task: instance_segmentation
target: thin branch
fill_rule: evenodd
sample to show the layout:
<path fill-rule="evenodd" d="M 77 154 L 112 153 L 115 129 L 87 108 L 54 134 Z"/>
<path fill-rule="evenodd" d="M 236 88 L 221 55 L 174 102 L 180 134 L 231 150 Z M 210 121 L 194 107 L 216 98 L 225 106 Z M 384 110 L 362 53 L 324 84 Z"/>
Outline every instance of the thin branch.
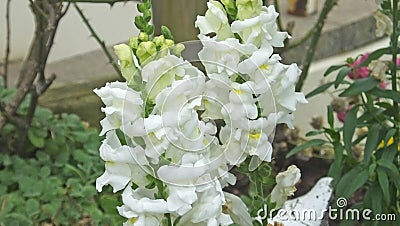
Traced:
<path fill-rule="evenodd" d="M 295 88 L 297 92 L 298 91 L 302 91 L 301 90 L 304 84 L 304 82 L 308 75 L 308 72 L 312 62 L 311 62 L 314 56 L 317 45 L 326 19 L 333 6 L 337 4 L 338 0 L 326 0 L 324 4 L 324 6 L 321 12 L 313 32 L 313 35 L 311 41 L 310 46 L 307 51 L 303 62 L 302 65 L 303 66 L 301 74 Z"/>
<path fill-rule="evenodd" d="M 6 47 L 5 51 L 4 66 L 3 64 L 4 69 L 3 73 L 5 73 L 1 76 L 3 76 L 4 87 L 6 88 L 7 87 L 8 79 L 8 69 L 9 63 L 10 45 L 10 38 L 11 34 L 10 23 L 10 6 L 11 0 L 7 0 L 6 9 Z"/>
<path fill-rule="evenodd" d="M 315 23 L 313 27 L 304 35 L 301 38 L 291 42 L 289 42 L 289 45 L 285 47 L 285 51 L 296 47 L 300 45 L 309 39 L 317 29 L 318 23 Z"/>
<path fill-rule="evenodd" d="M 89 22 L 89 21 L 82 11 L 76 3 L 73 3 L 75 8 L 85 24 L 89 30 L 91 34 L 95 39 L 98 43 L 108 59 L 109 63 L 113 66 L 114 69 L 121 78 L 123 79 L 123 77 L 119 68 L 111 54 L 108 50 L 106 46 L 104 41 L 99 38 L 99 37 Z"/>

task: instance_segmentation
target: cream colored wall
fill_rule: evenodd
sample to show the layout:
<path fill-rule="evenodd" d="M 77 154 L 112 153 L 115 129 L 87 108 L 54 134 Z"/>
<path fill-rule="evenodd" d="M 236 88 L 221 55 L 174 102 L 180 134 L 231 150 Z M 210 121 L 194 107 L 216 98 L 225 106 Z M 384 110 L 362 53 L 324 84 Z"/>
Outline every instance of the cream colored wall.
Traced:
<path fill-rule="evenodd" d="M 137 13 L 136 2 L 116 3 L 112 8 L 107 4 L 95 4 L 83 3 L 79 4 L 100 36 L 105 41 L 107 45 L 111 45 L 125 41 L 132 36 L 137 35 L 137 31 L 133 24 L 133 18 Z M 93 50 L 100 48 L 94 38 L 91 38 L 88 30 L 77 13 L 75 9 L 71 6 L 68 12 L 61 21 L 52 51 L 49 58 L 49 62 L 56 61 Z M 27 52 L 33 35 L 34 25 L 33 15 L 30 10 L 28 0 L 11 0 L 11 53 L 10 58 L 14 60 L 23 58 Z M 6 34 L 5 20 L 6 6 L 6 0 L 0 0 L 0 57 L 2 62 L 4 55 Z"/>

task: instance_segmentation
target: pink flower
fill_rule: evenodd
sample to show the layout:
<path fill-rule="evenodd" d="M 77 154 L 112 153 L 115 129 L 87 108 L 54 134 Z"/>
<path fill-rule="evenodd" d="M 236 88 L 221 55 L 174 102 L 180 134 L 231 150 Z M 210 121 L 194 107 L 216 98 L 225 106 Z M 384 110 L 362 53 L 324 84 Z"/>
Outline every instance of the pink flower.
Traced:
<path fill-rule="evenodd" d="M 346 110 L 342 112 L 337 112 L 337 118 L 340 122 L 344 123 L 345 119 L 347 115 L 347 114 L 351 108 L 352 106 L 350 105 L 348 106 L 347 106 Z"/>
<path fill-rule="evenodd" d="M 355 79 L 365 78 L 368 77 L 370 72 L 367 66 L 359 67 L 359 65 L 365 61 L 369 56 L 369 54 L 367 53 L 358 58 L 353 64 L 350 64 L 350 67 L 352 67 L 352 69 L 348 74 L 349 77 L 354 80 Z"/>

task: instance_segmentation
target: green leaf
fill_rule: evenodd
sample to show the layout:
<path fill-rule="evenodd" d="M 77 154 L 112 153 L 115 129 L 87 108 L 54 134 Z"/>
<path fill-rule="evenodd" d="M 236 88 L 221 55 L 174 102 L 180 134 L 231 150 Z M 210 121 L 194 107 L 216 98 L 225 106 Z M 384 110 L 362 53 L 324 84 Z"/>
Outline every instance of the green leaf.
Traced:
<path fill-rule="evenodd" d="M 383 55 L 385 54 L 389 54 L 390 53 L 390 49 L 390 48 L 388 47 L 384 48 L 378 49 L 369 54 L 369 57 L 363 62 L 358 66 L 361 67 L 368 66 L 371 61 L 379 58 Z"/>
<path fill-rule="evenodd" d="M 312 91 L 306 95 L 306 97 L 307 99 L 312 97 L 325 91 L 329 88 L 334 84 L 334 81 L 330 82 L 329 82 L 320 86 Z"/>
<path fill-rule="evenodd" d="M 369 91 L 370 94 L 375 96 L 378 97 L 391 99 L 397 102 L 400 102 L 400 93 L 393 90 L 384 90 L 378 87 L 376 87 Z"/>
<path fill-rule="evenodd" d="M 294 148 L 288 153 L 287 152 L 286 158 L 290 158 L 289 157 L 294 155 L 303 150 L 310 147 L 320 146 L 328 142 L 326 140 L 318 139 L 314 139 L 312 140 L 306 141 L 306 142 L 299 145 L 298 145 Z"/>
<path fill-rule="evenodd" d="M 335 71 L 347 65 L 345 64 L 341 64 L 343 65 L 334 65 L 329 67 L 325 72 L 323 76 L 325 77 L 334 71 Z"/>
<path fill-rule="evenodd" d="M 354 106 L 347 114 L 345 118 L 343 129 L 343 136 L 344 146 L 346 150 L 350 157 L 352 157 L 352 141 L 353 135 L 355 131 L 357 124 L 357 118 L 358 106 Z"/>
<path fill-rule="evenodd" d="M 366 183 L 369 177 L 369 173 L 368 168 L 363 168 L 359 165 L 358 165 L 343 176 L 337 185 L 336 189 L 336 193 L 337 197 L 341 197 L 348 198 L 358 189 Z"/>
<path fill-rule="evenodd" d="M 39 148 L 43 148 L 45 145 L 45 138 L 41 136 L 38 136 L 34 129 L 30 128 L 28 131 L 28 138 L 30 142 L 31 142 L 34 147 Z"/>
<path fill-rule="evenodd" d="M 29 217 L 32 217 L 40 213 L 40 206 L 38 200 L 34 199 L 29 199 L 25 204 L 25 208 L 27 213 Z"/>
<path fill-rule="evenodd" d="M 315 136 L 320 134 L 324 132 L 322 131 L 310 131 L 305 134 L 306 137 Z"/>
<path fill-rule="evenodd" d="M 379 131 L 381 126 L 379 124 L 375 124 L 371 127 L 369 128 L 366 142 L 364 152 L 364 163 L 369 163 L 372 155 L 372 153 L 376 148 L 379 142 Z"/>
<path fill-rule="evenodd" d="M 351 68 L 347 67 L 343 68 L 339 71 L 339 72 L 336 78 L 334 87 L 335 89 L 341 84 L 344 79 L 348 74 L 351 70 Z"/>
<path fill-rule="evenodd" d="M 373 89 L 374 88 L 379 84 L 379 81 L 376 79 L 372 77 L 366 77 L 368 78 L 359 79 L 355 81 L 346 89 L 341 93 L 339 95 L 340 97 L 344 97 L 353 96 L 357 95 L 363 92 L 366 92 Z"/>
<path fill-rule="evenodd" d="M 343 166 L 342 162 L 343 160 L 343 151 L 344 149 L 340 142 L 335 142 L 333 143 L 334 149 L 334 154 L 335 158 L 333 163 L 330 167 L 328 174 L 329 176 L 333 177 L 333 184 L 336 188 L 336 186 L 340 179 Z"/>
<path fill-rule="evenodd" d="M 331 105 L 330 104 L 327 108 L 327 115 L 328 123 L 331 129 L 334 128 L 334 117 L 333 110 Z"/>
<path fill-rule="evenodd" d="M 383 194 L 384 199 L 386 204 L 390 204 L 390 198 L 389 183 L 388 176 L 385 171 L 380 167 L 378 167 L 376 171 L 377 172 L 378 180 L 379 184 Z"/>

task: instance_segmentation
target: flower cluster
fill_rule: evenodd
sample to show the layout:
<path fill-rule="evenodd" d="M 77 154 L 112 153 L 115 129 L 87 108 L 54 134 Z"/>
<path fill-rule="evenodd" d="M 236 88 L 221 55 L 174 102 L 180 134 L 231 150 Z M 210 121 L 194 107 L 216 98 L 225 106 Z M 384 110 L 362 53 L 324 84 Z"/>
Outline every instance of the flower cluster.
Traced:
<path fill-rule="evenodd" d="M 249 169 L 253 170 L 263 161 L 271 162 L 273 133 L 276 123 L 284 123 L 293 128 L 293 113 L 297 103 L 306 103 L 304 95 L 294 91 L 294 85 L 301 71 L 295 64 L 289 65 L 281 64 L 279 55 L 273 53 L 273 47 L 282 47 L 287 33 L 277 31 L 276 20 L 278 15 L 273 6 L 265 7 L 260 0 L 225 0 L 208 2 L 206 16 L 198 16 L 196 24 L 200 31 L 199 38 L 203 46 L 198 56 L 205 66 L 206 75 L 180 56 L 182 45 L 176 44 L 164 34 L 150 40 L 144 33 L 132 39 L 129 46 L 124 44 L 115 46 L 122 73 L 128 82 L 114 82 L 94 91 L 106 105 L 102 109 L 106 116 L 101 122 L 103 128 L 100 134 L 107 134 L 100 148 L 100 156 L 105 162 L 105 173 L 96 180 L 97 191 L 110 184 L 116 192 L 124 189 L 122 196 L 123 205 L 118 208 L 119 214 L 129 219 L 124 225 L 158 225 L 172 222 L 176 225 L 252 225 L 252 219 L 241 199 L 222 190 L 226 185 L 235 183 L 236 177 L 228 172 L 229 167 L 242 164 L 247 158 L 251 159 Z M 276 200 L 283 200 L 281 192 L 279 196 Z M 122 135 L 125 139 L 122 144 L 120 140 Z M 228 17 L 235 19 L 231 24 Z M 294 185 L 299 178 L 294 178 Z"/>
<path fill-rule="evenodd" d="M 370 54 L 368 53 L 361 55 L 357 59 L 347 58 L 347 64 L 350 70 L 347 75 L 350 79 L 354 80 L 365 79 L 365 78 L 372 77 L 379 81 L 379 87 L 382 89 L 386 89 L 387 83 L 386 78 L 390 63 L 389 61 L 381 60 L 373 60 L 368 64 L 364 63 L 369 59 Z M 341 98 L 335 98 L 331 103 L 332 108 L 334 112 L 336 112 L 337 117 L 340 122 L 344 122 L 346 115 L 353 105 L 358 103 L 358 98 L 359 97 L 355 96 L 350 98 L 345 99 Z M 397 59 L 396 65 L 400 65 L 400 59 Z"/>

